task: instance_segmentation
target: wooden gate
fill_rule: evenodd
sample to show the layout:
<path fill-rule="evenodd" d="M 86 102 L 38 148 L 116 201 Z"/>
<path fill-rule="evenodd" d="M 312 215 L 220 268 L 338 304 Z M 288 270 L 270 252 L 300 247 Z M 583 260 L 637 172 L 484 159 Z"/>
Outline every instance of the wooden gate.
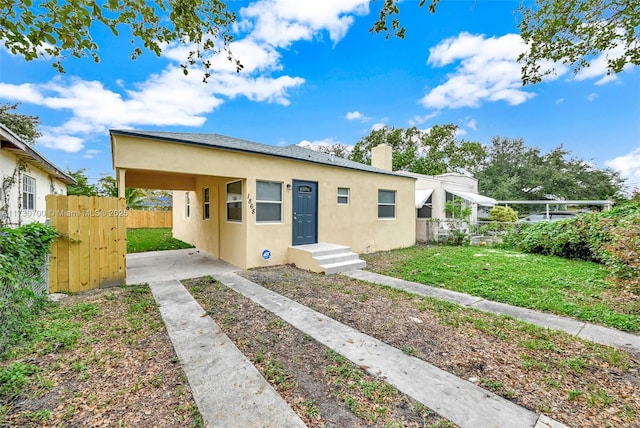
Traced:
<path fill-rule="evenodd" d="M 52 244 L 49 268 L 49 292 L 77 292 L 123 284 L 126 282 L 126 220 L 127 212 L 124 198 L 48 195 L 46 199 L 47 218 L 60 235 Z"/>

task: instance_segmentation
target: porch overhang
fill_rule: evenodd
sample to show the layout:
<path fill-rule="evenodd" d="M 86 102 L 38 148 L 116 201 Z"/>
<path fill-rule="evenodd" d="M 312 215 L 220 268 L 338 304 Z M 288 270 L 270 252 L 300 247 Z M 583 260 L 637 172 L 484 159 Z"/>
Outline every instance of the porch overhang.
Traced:
<path fill-rule="evenodd" d="M 497 200 L 478 194 L 474 193 L 455 190 L 451 190 L 447 189 L 446 191 L 478 205 L 481 206 L 493 207 L 497 204 Z"/>
<path fill-rule="evenodd" d="M 415 205 L 417 209 L 421 209 L 427 201 L 431 196 L 434 190 L 435 189 L 418 189 L 420 190 L 416 190 L 415 197 Z"/>

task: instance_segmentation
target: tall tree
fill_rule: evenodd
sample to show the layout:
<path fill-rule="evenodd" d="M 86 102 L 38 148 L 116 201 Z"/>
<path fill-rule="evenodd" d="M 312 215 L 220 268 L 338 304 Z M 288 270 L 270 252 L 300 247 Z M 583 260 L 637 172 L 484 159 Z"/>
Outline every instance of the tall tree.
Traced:
<path fill-rule="evenodd" d="M 544 154 L 538 147 L 527 147 L 522 139 L 512 139 L 494 136 L 486 159 L 476 175 L 481 193 L 499 200 L 590 199 L 604 199 L 617 196 L 621 190 L 623 182 L 618 173 L 610 169 L 600 169 L 591 163 L 572 156 L 570 152 L 561 146 L 555 148 Z"/>
<path fill-rule="evenodd" d="M 522 77 L 524 84 L 540 82 L 543 76 L 554 72 L 554 68 L 542 66 L 544 62 L 560 63 L 570 66 L 575 73 L 588 66 L 590 60 L 600 53 L 606 53 L 608 73 L 619 73 L 628 64 L 640 65 L 640 2 L 627 0 L 562 0 L 536 0 L 530 7 L 520 6 L 522 19 L 518 26 L 523 40 L 529 45 L 529 50 L 521 55 L 519 59 L 523 64 Z"/>
<path fill-rule="evenodd" d="M 165 45 L 175 43 L 189 45 L 189 51 L 182 65 L 185 75 L 189 66 L 199 64 L 205 69 L 205 81 L 210 72 L 209 53 L 226 51 L 230 60 L 235 61 L 237 69 L 242 65 L 234 59 L 228 48 L 232 39 L 231 26 L 236 20 L 235 14 L 227 10 L 225 0 L 157 0 L 150 2 L 127 0 L 108 0 L 102 3 L 91 0 L 78 0 L 70 1 L 56 0 L 24 1 L 0 0 L 0 39 L 9 51 L 30 61 L 40 57 L 63 58 L 67 56 L 79 57 L 91 57 L 95 62 L 99 62 L 99 46 L 92 35 L 102 30 L 97 27 L 101 24 L 119 38 L 121 30 L 125 30 L 125 36 L 129 36 L 133 47 L 131 58 L 136 59 L 145 49 L 159 55 Z M 65 71 L 59 59 L 53 65 L 61 72 Z"/>
<path fill-rule="evenodd" d="M 415 127 L 406 129 L 402 128 L 383 128 L 373 131 L 357 143 L 348 159 L 367 164 L 371 164 L 371 148 L 383 143 L 393 147 L 393 170 L 400 170 L 429 175 L 433 175 L 464 170 L 474 172 L 486 155 L 484 148 L 480 143 L 456 139 L 457 126 L 450 124 L 436 125 L 426 132 Z"/>
<path fill-rule="evenodd" d="M 1 123 L 13 132 L 25 142 L 32 145 L 34 144 L 36 139 L 40 137 L 41 133 L 37 129 L 40 122 L 38 117 L 28 115 L 20 114 L 16 112 L 20 104 L 18 103 L 14 104 L 7 103 L 0 105 L 0 123 Z"/>
<path fill-rule="evenodd" d="M 140 209 L 144 200 L 145 194 L 141 189 L 133 188 L 125 188 L 125 201 L 127 209 Z M 113 176 L 104 176 L 98 182 L 98 193 L 103 196 L 118 197 L 119 195 L 117 183 Z"/>
<path fill-rule="evenodd" d="M 86 174 L 84 169 L 79 169 L 76 171 L 72 171 L 69 169 L 66 170 L 67 174 L 73 178 L 74 178 L 77 183 L 76 185 L 71 185 L 67 186 L 67 195 L 86 196 L 97 196 L 98 192 L 95 185 L 89 183 L 89 179 Z"/>
<path fill-rule="evenodd" d="M 590 61 L 597 55 L 603 52 L 606 56 L 608 73 L 617 73 L 622 71 L 627 64 L 640 65 L 640 3 L 636 0 L 533 0 L 522 3 L 518 11 L 521 17 L 518 27 L 522 37 L 528 46 L 528 51 L 521 54 L 519 60 L 522 64 L 522 81 L 524 85 L 540 82 L 543 76 L 555 72 L 554 67 L 546 64 L 559 63 L 570 66 L 575 73 L 588 66 Z M 404 38 L 405 28 L 400 22 L 399 0 L 382 0 L 379 18 L 370 29 L 371 32 L 382 33 L 388 38 L 392 34 L 397 37 Z M 427 4 L 429 12 L 435 13 L 439 0 L 420 0 L 418 4 L 421 8 Z"/>

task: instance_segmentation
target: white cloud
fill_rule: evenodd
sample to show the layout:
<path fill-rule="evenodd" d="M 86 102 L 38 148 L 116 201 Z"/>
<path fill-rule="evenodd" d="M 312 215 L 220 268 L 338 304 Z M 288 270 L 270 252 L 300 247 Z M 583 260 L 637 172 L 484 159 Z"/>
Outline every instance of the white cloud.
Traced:
<path fill-rule="evenodd" d="M 466 122 L 465 126 L 475 131 L 477 130 L 477 119 L 467 118 L 467 122 Z"/>
<path fill-rule="evenodd" d="M 203 125 L 207 116 L 228 99 L 244 97 L 252 101 L 289 105 L 290 92 L 306 82 L 302 77 L 277 74 L 283 70 L 281 50 L 300 40 L 311 40 L 326 31 L 334 44 L 343 38 L 353 23 L 355 16 L 369 14 L 369 0 L 327 0 L 320 2 L 301 2 L 297 0 L 260 0 L 240 9 L 238 22 L 234 27 L 240 32 L 230 47 L 235 58 L 241 61 L 243 69 L 237 74 L 234 64 L 228 61 L 225 54 L 210 55 L 209 59 L 213 72 L 206 85 L 202 83 L 202 71 L 194 68 L 186 77 L 177 63 L 183 63 L 194 46 L 173 44 L 164 47 L 161 57 L 169 62 L 159 73 L 149 75 L 144 81 L 128 84 L 120 79 L 113 81 L 114 89 L 107 87 L 108 82 L 89 81 L 74 77 L 57 77 L 46 83 L 15 85 L 0 83 L 0 98 L 37 105 L 67 113 L 68 117 L 61 123 L 42 127 L 43 136 L 39 141 L 43 146 L 73 152 L 82 150 L 85 139 L 92 135 L 106 133 L 108 128 L 128 128 L 148 125 L 155 126 L 169 126 L 176 125 L 197 127 Z M 370 119 L 363 116 L 358 119 L 364 121 Z"/>
<path fill-rule="evenodd" d="M 618 47 L 602 52 L 589 62 L 589 66 L 581 69 L 575 76 L 575 80 L 581 81 L 595 78 L 599 78 L 595 83 L 595 85 L 602 85 L 611 82 L 616 81 L 618 78 L 615 73 L 609 73 L 607 67 L 609 58 L 618 58 L 624 54 L 624 49 L 623 45 Z M 628 71 L 634 68 L 634 64 L 627 64 L 623 70 Z"/>
<path fill-rule="evenodd" d="M 621 177 L 625 179 L 627 184 L 628 190 L 636 189 L 640 189 L 640 147 L 626 155 L 617 157 L 611 160 L 605 161 L 605 165 L 617 171 L 621 174 Z"/>
<path fill-rule="evenodd" d="M 422 116 L 418 115 L 415 116 L 407 122 L 411 126 L 416 126 L 421 124 L 439 115 L 441 111 L 435 111 L 433 112 Z"/>
<path fill-rule="evenodd" d="M 518 105 L 536 95 L 523 90 L 521 82 L 521 67 L 517 62 L 517 57 L 527 48 L 521 38 L 515 34 L 487 38 L 483 35 L 473 35 L 462 31 L 457 37 L 445 39 L 431 49 L 428 64 L 437 67 L 459 63 L 454 72 L 448 75 L 446 82 L 432 89 L 420 100 L 426 108 L 444 108 L 477 107 L 488 101 L 504 101 L 511 105 Z M 559 73 L 563 74 L 566 70 L 560 69 Z"/>
<path fill-rule="evenodd" d="M 362 114 L 361 112 L 357 111 L 353 111 L 351 112 L 346 112 L 348 113 L 344 117 L 348 120 L 358 120 L 362 122 L 366 122 L 372 119 Z"/>
<path fill-rule="evenodd" d="M 43 146 L 72 152 L 81 151 L 85 137 L 92 134 L 104 134 L 108 128 L 126 128 L 144 125 L 163 126 L 177 125 L 198 127 L 205 123 L 206 115 L 223 103 L 222 95 L 231 98 L 242 96 L 254 101 L 288 104 L 288 91 L 304 83 L 304 79 L 285 76 L 270 78 L 262 76 L 254 77 L 232 73 L 220 73 L 213 76 L 208 84 L 203 84 L 198 73 L 191 73 L 186 77 L 178 67 L 168 67 L 159 74 L 152 74 L 146 81 L 135 84 L 129 89 L 119 88 L 119 92 L 106 88 L 101 82 L 84 80 L 77 78 L 57 77 L 46 83 L 17 85 L 0 84 L 0 97 L 7 100 L 27 102 L 57 110 L 70 112 L 71 116 L 62 125 L 42 127 L 43 136 L 39 141 Z"/>
<path fill-rule="evenodd" d="M 59 134 L 43 132 L 43 136 L 37 140 L 37 144 L 50 149 L 61 150 L 74 153 L 83 149 L 84 139 L 68 134 Z"/>
<path fill-rule="evenodd" d="M 314 150 L 319 151 L 323 148 L 329 148 L 334 145 L 340 144 L 346 147 L 347 153 L 350 153 L 354 146 L 347 145 L 339 141 L 338 141 L 331 137 L 320 140 L 312 140 L 314 141 L 304 140 L 301 141 L 296 145 L 306 148 Z"/>
<path fill-rule="evenodd" d="M 369 0 L 326 0 L 315 2 L 307 2 L 296 0 L 261 0 L 241 9 L 239 13 L 241 19 L 237 27 L 249 32 L 252 39 L 260 41 L 276 47 L 288 47 L 291 43 L 301 40 L 311 40 L 314 35 L 322 31 L 328 31 L 331 40 L 335 43 L 342 39 L 354 21 L 353 15 L 365 15 L 369 13 Z"/>
<path fill-rule="evenodd" d="M 585 97 L 587 100 L 591 102 L 598 98 L 598 94 L 594 93 L 591 93 Z"/>
<path fill-rule="evenodd" d="M 564 98 L 560 98 L 556 100 L 555 104 L 558 105 L 563 103 L 564 102 Z"/>
<path fill-rule="evenodd" d="M 371 128 L 372 131 L 376 131 L 381 129 L 387 126 L 386 124 L 382 122 L 378 122 L 378 123 L 373 124 Z"/>
<path fill-rule="evenodd" d="M 101 153 L 101 150 L 91 149 L 88 150 L 87 149 L 82 157 L 86 159 L 93 159 L 97 154 Z"/>

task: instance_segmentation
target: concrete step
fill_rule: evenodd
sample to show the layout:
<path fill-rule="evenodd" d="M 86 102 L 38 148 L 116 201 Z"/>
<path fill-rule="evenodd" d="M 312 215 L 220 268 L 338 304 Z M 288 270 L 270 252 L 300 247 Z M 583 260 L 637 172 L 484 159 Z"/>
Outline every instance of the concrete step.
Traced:
<path fill-rule="evenodd" d="M 351 248 L 346 246 L 336 244 L 324 243 L 318 243 L 314 244 L 301 245 L 294 247 L 297 249 L 309 252 L 313 258 L 329 255 L 342 253 L 347 252 L 351 252 Z"/>
<path fill-rule="evenodd" d="M 366 266 L 366 262 L 362 260 L 357 259 L 355 260 L 351 260 L 321 265 L 320 266 L 324 271 L 325 275 L 351 271 L 361 269 Z"/>
<path fill-rule="evenodd" d="M 318 256 L 314 256 L 313 258 L 318 261 L 319 264 L 322 265 L 344 262 L 353 260 L 357 260 L 359 257 L 357 254 L 349 251 L 350 252 L 346 252 L 333 254 Z"/>

